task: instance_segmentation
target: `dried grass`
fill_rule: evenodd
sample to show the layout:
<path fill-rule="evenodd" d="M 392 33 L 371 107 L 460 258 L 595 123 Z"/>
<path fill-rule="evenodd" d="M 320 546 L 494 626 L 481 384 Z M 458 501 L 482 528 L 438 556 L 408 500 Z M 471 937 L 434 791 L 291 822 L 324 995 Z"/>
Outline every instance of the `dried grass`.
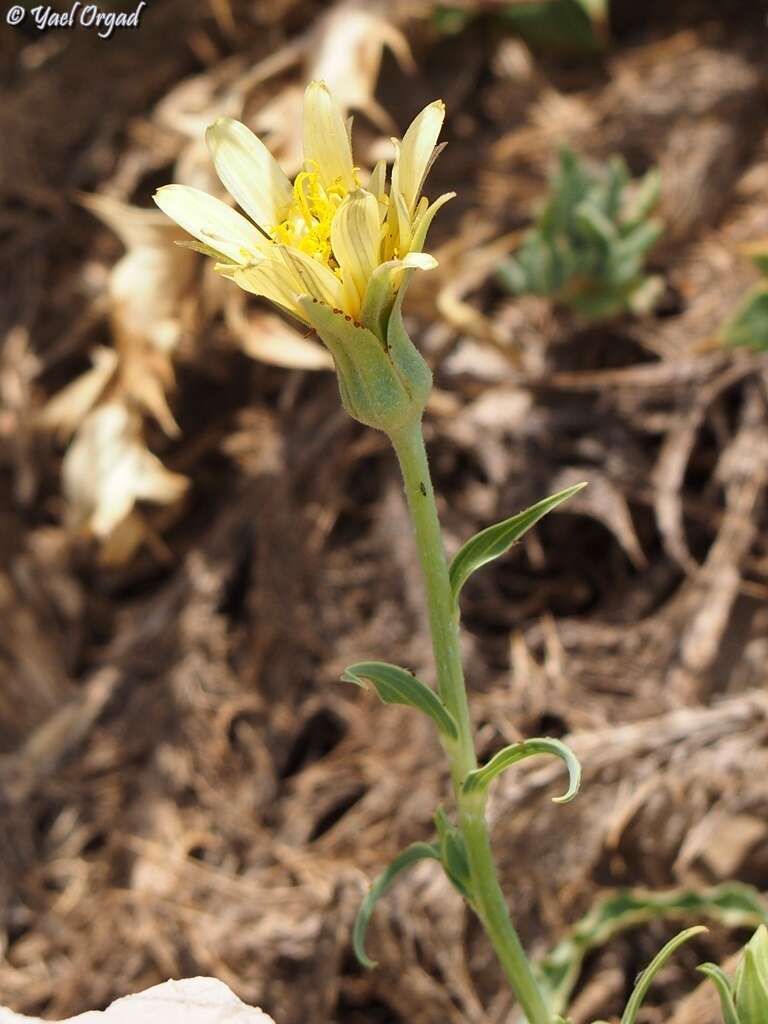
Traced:
<path fill-rule="evenodd" d="M 122 252 L 113 235 L 76 203 L 82 191 L 145 207 L 153 185 L 176 174 L 205 187 L 212 184 L 198 135 L 214 112 L 268 121 L 290 133 L 292 105 L 330 24 L 351 28 L 347 4 L 168 1 L 149 10 L 140 31 L 98 44 L 86 34 L 16 37 L 0 100 L 3 261 L 8 299 L 0 314 L 0 474 L 0 607 L 5 625 L 0 643 L 0 1001 L 24 1012 L 63 1017 L 174 975 L 215 974 L 283 1024 L 306 1021 L 504 1022 L 511 1004 L 480 931 L 432 864 L 420 865 L 378 908 L 370 938 L 381 968 L 364 975 L 350 958 L 350 926 L 365 883 L 405 843 L 425 836 L 448 783 L 432 732 L 405 709 L 382 707 L 336 682 L 344 664 L 362 656 L 391 658 L 429 675 L 428 637 L 407 521 L 393 462 L 380 437 L 358 429 L 340 413 L 334 382 L 309 338 L 291 337 L 283 360 L 274 357 L 273 317 L 243 296 L 229 297 L 194 264 L 195 312 L 174 349 L 176 439 L 145 422 L 145 442 L 170 470 L 193 480 L 183 517 L 151 519 L 169 560 L 150 549 L 109 570 L 63 526 L 59 453 L 42 444 L 35 422 L 45 401 L 87 369 L 89 351 L 116 343 L 107 281 Z M 375 42 L 348 49 L 349 100 L 373 154 L 390 119 L 403 127 L 419 104 L 442 92 L 450 106 L 449 143 L 434 180 L 461 193 L 435 232 L 444 263 L 412 296 L 412 329 L 436 368 L 438 386 L 428 414 L 429 443 L 450 544 L 579 477 L 592 482 L 584 501 L 544 522 L 528 542 L 466 586 L 466 652 L 473 707 L 484 754 L 523 734 L 566 733 L 586 766 L 583 795 L 566 809 L 549 805 L 557 770 L 533 766 L 498 784 L 493 801 L 495 841 L 508 894 L 527 944 L 542 951 L 604 886 L 705 884 L 734 876 L 765 888 L 768 878 L 765 488 L 768 477 L 765 358 L 716 350 L 710 339 L 752 278 L 737 245 L 768 234 L 764 56 L 753 13 L 701 2 L 658 6 L 640 28 L 618 2 L 617 47 L 602 68 L 541 62 L 478 23 L 458 38 L 438 39 L 426 23 L 431 5 L 394 5 Z M 513 302 L 496 287 L 491 270 L 522 230 L 561 140 L 599 156 L 623 150 L 638 171 L 653 161 L 664 167 L 669 238 L 654 260 L 669 289 L 659 316 L 589 327 L 537 299 Z M 665 932 L 661 926 L 618 942 L 589 965 L 574 1019 L 611 1015 Z M 668 1020 L 699 959 L 724 960 L 737 938 L 714 930 L 663 976 L 646 1024 Z M 375 93 L 382 44 L 407 61 L 407 38 L 417 67 L 407 74 L 390 62 Z M 695 996 L 676 1007 L 675 1024 L 709 1021 Z M 168 317 L 188 316 L 180 295 Z"/>

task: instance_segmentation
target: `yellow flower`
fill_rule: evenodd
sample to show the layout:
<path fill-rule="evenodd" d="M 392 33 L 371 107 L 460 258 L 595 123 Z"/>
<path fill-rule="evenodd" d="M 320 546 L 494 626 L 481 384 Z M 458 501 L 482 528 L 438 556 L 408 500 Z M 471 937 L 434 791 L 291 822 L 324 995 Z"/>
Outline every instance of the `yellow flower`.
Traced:
<path fill-rule="evenodd" d="M 401 141 L 393 140 L 397 149 L 388 190 L 384 161 L 377 165 L 364 186 L 353 160 L 348 127 L 324 82 L 312 82 L 306 90 L 304 104 L 304 167 L 292 184 L 265 146 L 244 124 L 224 117 L 208 128 L 206 139 L 218 176 L 248 218 L 201 190 L 181 185 L 164 186 L 153 197 L 160 208 L 202 244 L 196 247 L 217 260 L 215 269 L 249 292 L 265 297 L 307 324 L 317 319 L 307 313 L 307 301 L 321 302 L 354 321 L 359 320 L 378 337 L 384 339 L 389 315 L 410 269 L 431 269 L 437 262 L 422 250 L 429 226 L 438 208 L 454 194 L 445 194 L 431 204 L 420 193 L 433 158 L 444 115 L 443 102 L 432 102 L 416 117 Z"/>

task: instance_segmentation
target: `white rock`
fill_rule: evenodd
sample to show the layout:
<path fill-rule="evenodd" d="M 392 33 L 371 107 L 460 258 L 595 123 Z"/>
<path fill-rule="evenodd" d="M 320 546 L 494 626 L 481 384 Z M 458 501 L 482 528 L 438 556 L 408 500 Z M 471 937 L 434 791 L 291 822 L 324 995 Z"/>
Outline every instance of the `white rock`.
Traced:
<path fill-rule="evenodd" d="M 217 979 L 200 977 L 178 981 L 170 980 L 137 994 L 118 999 L 104 1011 L 90 1011 L 56 1024 L 274 1024 L 271 1018 L 257 1008 L 247 1006 L 223 983 Z M 38 1018 L 25 1017 L 0 1007 L 0 1024 L 47 1024 Z"/>

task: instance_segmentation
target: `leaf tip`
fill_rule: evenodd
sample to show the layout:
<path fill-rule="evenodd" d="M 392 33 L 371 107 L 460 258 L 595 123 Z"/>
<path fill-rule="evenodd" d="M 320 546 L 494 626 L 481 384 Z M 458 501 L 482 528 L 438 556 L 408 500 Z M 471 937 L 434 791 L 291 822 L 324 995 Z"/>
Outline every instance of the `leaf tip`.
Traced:
<path fill-rule="evenodd" d="M 366 689 L 367 688 L 364 680 L 355 674 L 349 669 L 345 669 L 343 673 L 339 676 L 340 681 L 353 684 L 362 689 Z"/>

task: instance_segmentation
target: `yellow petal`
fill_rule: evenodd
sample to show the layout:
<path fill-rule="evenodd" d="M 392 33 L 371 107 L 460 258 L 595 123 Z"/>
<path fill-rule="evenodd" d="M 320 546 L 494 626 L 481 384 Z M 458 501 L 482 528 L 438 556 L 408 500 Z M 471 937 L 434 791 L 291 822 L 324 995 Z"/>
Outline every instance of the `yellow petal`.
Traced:
<path fill-rule="evenodd" d="M 267 229 L 283 220 L 292 200 L 292 187 L 290 181 L 265 145 L 242 123 L 233 119 L 221 117 L 206 130 L 206 141 L 220 179 L 227 190 L 242 208 L 255 222 Z"/>
<path fill-rule="evenodd" d="M 293 275 L 295 282 L 295 290 L 297 295 L 305 294 L 324 302 L 333 308 L 341 306 L 341 282 L 329 268 L 297 249 L 287 246 L 279 246 L 286 266 Z"/>
<path fill-rule="evenodd" d="M 367 186 L 367 190 L 375 196 L 380 201 L 384 198 L 386 183 L 386 160 L 379 160 L 371 173 Z"/>
<path fill-rule="evenodd" d="M 398 254 L 402 256 L 410 249 L 411 245 L 412 230 L 411 219 L 406 200 L 401 192 L 397 191 L 393 193 L 390 206 L 397 230 L 398 243 L 397 248 Z"/>
<path fill-rule="evenodd" d="M 304 317 L 297 303 L 297 291 L 295 277 L 281 260 L 266 258 L 246 268 L 217 267 L 218 272 L 232 280 L 245 291 L 265 298 L 304 321 Z"/>
<path fill-rule="evenodd" d="M 392 175 L 393 192 L 398 191 L 403 195 L 409 212 L 413 212 L 424 182 L 443 122 L 445 113 L 444 104 L 440 99 L 431 103 L 418 114 L 406 132 L 399 146 Z"/>
<path fill-rule="evenodd" d="M 431 204 L 425 206 L 424 210 L 415 217 L 412 226 L 412 234 L 409 247 L 412 252 L 420 252 L 423 248 L 428 230 L 436 214 L 443 205 L 455 197 L 456 193 L 450 192 L 442 195 Z"/>
<path fill-rule="evenodd" d="M 319 173 L 322 184 L 327 188 L 340 182 L 348 191 L 355 187 L 354 171 L 351 147 L 346 125 L 341 112 L 324 83 L 315 81 L 310 83 L 305 92 L 303 122 L 305 167 L 308 171 Z"/>
<path fill-rule="evenodd" d="M 334 255 L 341 269 L 345 287 L 345 311 L 357 316 L 368 281 L 379 262 L 380 236 L 379 204 L 375 196 L 364 190 L 357 190 L 346 197 L 336 212 L 331 225 L 331 242 Z M 348 308 L 349 297 L 353 302 L 353 308 Z"/>
<path fill-rule="evenodd" d="M 219 200 L 200 190 L 186 186 L 173 184 L 160 188 L 154 195 L 154 200 L 161 210 L 195 238 L 238 263 L 247 263 L 253 255 L 271 244 L 248 220 Z"/>

